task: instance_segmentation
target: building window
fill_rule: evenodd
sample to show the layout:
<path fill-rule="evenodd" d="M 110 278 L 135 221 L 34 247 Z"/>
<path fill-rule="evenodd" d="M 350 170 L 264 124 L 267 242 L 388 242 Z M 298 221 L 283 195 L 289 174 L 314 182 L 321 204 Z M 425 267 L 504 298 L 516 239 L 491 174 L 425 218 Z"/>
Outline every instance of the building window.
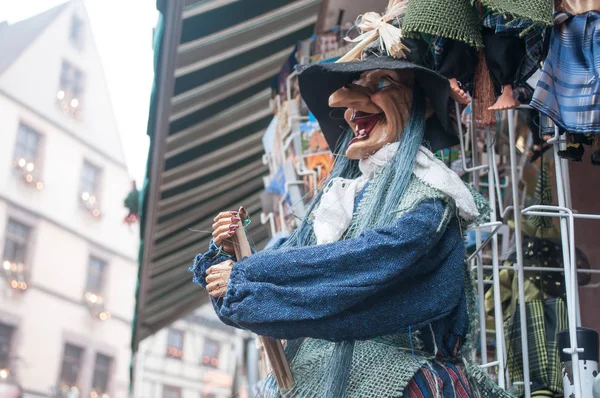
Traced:
<path fill-rule="evenodd" d="M 75 387 L 79 388 L 78 384 L 81 368 L 81 362 L 83 354 L 83 348 L 69 344 L 65 344 L 65 345 L 59 383 L 61 388 L 68 387 Z"/>
<path fill-rule="evenodd" d="M 92 388 L 94 392 L 98 395 L 102 395 L 108 393 L 108 389 L 111 367 L 112 362 L 112 358 L 108 356 L 100 354 L 97 354 L 96 357 L 94 371 Z"/>
<path fill-rule="evenodd" d="M 69 35 L 70 41 L 76 49 L 81 50 L 83 49 L 83 20 L 79 17 L 77 15 L 73 15 L 71 22 L 70 31 Z"/>
<path fill-rule="evenodd" d="M 86 287 L 86 293 L 90 293 L 94 294 L 98 296 L 102 296 L 104 286 L 105 274 L 106 262 L 98 258 L 91 256 L 88 262 L 88 267 Z"/>
<path fill-rule="evenodd" d="M 40 190 L 43 189 L 43 182 L 38 178 L 39 170 L 38 152 L 41 139 L 41 134 L 25 124 L 21 123 L 18 128 L 14 153 L 14 166 L 24 181 Z"/>
<path fill-rule="evenodd" d="M 96 217 L 100 217 L 100 211 L 98 207 L 98 200 L 99 182 L 101 175 L 101 169 L 87 161 L 84 161 L 80 185 L 80 199 L 85 208 L 91 212 Z"/>
<path fill-rule="evenodd" d="M 10 364 L 11 342 L 14 330 L 14 327 L 10 326 L 11 325 L 0 324 L 0 378 L 4 379 L 8 377 L 8 373 L 10 368 Z"/>
<path fill-rule="evenodd" d="M 26 268 L 25 264 L 26 260 L 27 245 L 30 233 L 30 227 L 24 224 L 18 222 L 10 218 L 7 224 L 5 238 L 3 257 L 3 271 L 10 285 L 14 289 L 19 289 L 23 291 L 27 289 L 26 274 Z"/>
<path fill-rule="evenodd" d="M 18 128 L 15 147 L 14 160 L 17 162 L 22 159 L 27 163 L 33 163 L 37 160 L 38 152 L 38 148 L 40 140 L 40 134 L 30 127 L 22 123 L 21 123 Z"/>
<path fill-rule="evenodd" d="M 69 114 L 77 119 L 79 119 L 81 115 L 82 100 L 84 89 L 84 81 L 85 77 L 83 72 L 79 69 L 73 66 L 70 62 L 63 60 L 59 83 L 59 89 L 57 93 L 57 99 L 61 108 L 65 113 Z"/>
<path fill-rule="evenodd" d="M 182 394 L 181 389 L 180 387 L 169 386 L 165 385 L 163 388 L 163 398 L 181 398 Z"/>
<path fill-rule="evenodd" d="M 173 329 L 169 329 L 168 333 L 167 342 L 167 357 L 178 358 L 176 359 L 182 358 L 183 354 L 183 343 L 184 335 L 182 331 L 177 330 Z"/>
<path fill-rule="evenodd" d="M 204 346 L 202 360 L 203 364 L 213 367 L 218 367 L 219 363 L 219 351 L 220 349 L 219 342 L 210 338 L 204 338 Z"/>

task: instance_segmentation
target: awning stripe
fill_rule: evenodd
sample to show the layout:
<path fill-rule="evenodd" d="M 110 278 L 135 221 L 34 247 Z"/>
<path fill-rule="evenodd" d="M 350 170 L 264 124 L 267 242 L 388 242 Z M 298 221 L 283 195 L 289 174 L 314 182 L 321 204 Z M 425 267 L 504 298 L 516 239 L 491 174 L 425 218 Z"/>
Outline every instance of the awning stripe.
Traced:
<path fill-rule="evenodd" d="M 151 141 L 148 180 L 143 196 L 144 204 L 141 217 L 142 247 L 134 333 L 132 344 L 134 352 L 140 340 L 190 312 L 207 301 L 206 292 L 191 283 L 192 275 L 187 271 L 196 254 L 205 250 L 211 238 L 211 226 L 216 213 L 244 205 L 254 217 L 246 230 L 250 240 L 264 245 L 269 239 L 268 226 L 262 225 L 257 215 L 261 212 L 265 176 L 269 170 L 263 162 L 263 134 L 273 117 L 269 102 L 271 95 L 270 86 L 299 41 L 312 36 L 321 0 L 194 0 L 157 0 L 165 22 L 165 31 L 159 30 L 158 65 L 148 131 Z"/>

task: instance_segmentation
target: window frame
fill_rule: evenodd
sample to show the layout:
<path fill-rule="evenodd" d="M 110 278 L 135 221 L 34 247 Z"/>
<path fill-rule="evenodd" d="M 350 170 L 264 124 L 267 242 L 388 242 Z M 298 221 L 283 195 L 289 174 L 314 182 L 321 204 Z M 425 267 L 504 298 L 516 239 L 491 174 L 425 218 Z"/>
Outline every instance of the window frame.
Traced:
<path fill-rule="evenodd" d="M 80 178 L 78 187 L 80 195 L 86 192 L 94 196 L 98 199 L 100 188 L 100 181 L 102 177 L 102 168 L 93 163 L 86 159 L 84 159 L 82 166 Z M 94 176 L 93 189 L 88 190 L 84 190 L 90 187 L 82 186 L 88 183 L 86 173 L 86 169 L 93 170 Z"/>
<path fill-rule="evenodd" d="M 58 104 L 63 112 L 69 114 L 76 119 L 80 119 L 84 101 L 86 84 L 86 73 L 72 62 L 63 57 L 60 70 L 57 93 L 57 98 Z"/>
<path fill-rule="evenodd" d="M 71 18 L 71 21 L 69 27 L 69 41 L 73 47 L 80 51 L 84 51 L 84 29 L 85 23 L 83 19 L 76 13 L 74 13 Z M 77 26 L 77 30 L 74 29 L 75 26 Z"/>
<path fill-rule="evenodd" d="M 222 347 L 221 346 L 221 341 L 214 339 L 210 337 L 204 337 L 202 352 L 201 360 L 201 364 L 213 368 L 218 369 L 220 364 L 220 356 Z M 215 343 L 216 347 L 216 352 L 214 357 L 210 357 L 206 352 L 207 342 Z M 216 363 L 213 362 L 216 360 Z"/>
<path fill-rule="evenodd" d="M 91 390 L 94 391 L 100 395 L 104 394 L 108 394 L 111 390 L 111 385 L 113 369 L 114 368 L 115 358 L 102 352 L 96 351 L 94 358 L 94 366 L 92 371 Z M 109 362 L 108 363 L 105 376 L 106 378 L 106 384 L 103 391 L 98 391 L 95 386 L 96 382 L 98 367 L 98 359 L 101 357 L 107 358 Z"/>
<path fill-rule="evenodd" d="M 98 296 L 103 297 L 106 289 L 107 273 L 108 261 L 101 257 L 93 254 L 89 254 L 86 272 L 86 279 L 84 293 L 89 293 L 94 294 Z M 97 289 L 91 289 L 90 282 L 90 275 L 92 275 L 91 271 L 93 263 L 101 264 L 100 274 L 96 283 L 100 286 L 91 286 L 93 287 L 97 287 Z"/>
<path fill-rule="evenodd" d="M 4 229 L 3 250 L 2 261 L 18 262 L 15 258 L 8 259 L 7 254 L 8 241 L 21 240 L 23 241 L 16 243 L 21 246 L 22 258 L 20 262 L 26 267 L 29 257 L 28 253 L 29 249 L 29 244 L 33 229 L 31 225 L 9 215 L 7 218 L 6 224 Z M 9 227 L 12 223 L 16 224 L 20 227 L 23 227 L 25 230 L 25 237 L 17 236 L 13 233 L 9 232 Z"/>
<path fill-rule="evenodd" d="M 183 358 L 183 352 L 185 336 L 185 331 L 175 328 L 169 328 L 167 334 L 166 357 L 169 358 L 180 360 Z M 176 347 L 171 345 L 171 336 L 177 333 L 180 337 L 180 347 Z"/>
<path fill-rule="evenodd" d="M 17 333 L 17 327 L 11 323 L 3 322 L 0 319 L 0 332 L 4 328 L 9 330 L 8 334 L 6 354 L 5 362 L 3 362 L 2 353 L 3 352 L 0 348 L 0 369 L 11 369 L 12 361 L 11 362 L 12 353 L 14 345 L 15 337 Z M 2 339 L 0 339 L 0 347 L 2 347 Z M 1 332 L 0 336 L 2 336 Z"/>
<path fill-rule="evenodd" d="M 86 349 L 83 345 L 75 343 L 69 341 L 65 341 L 63 345 L 63 351 L 61 359 L 61 365 L 58 377 L 57 385 L 62 387 L 63 385 L 71 387 L 75 386 L 81 391 L 82 385 L 82 379 L 83 367 L 86 353 Z M 78 366 L 77 373 L 75 376 L 76 380 L 72 385 L 68 385 L 71 382 L 63 383 L 63 376 L 65 372 L 65 362 L 67 351 L 67 347 L 72 347 L 79 350 Z"/>
<path fill-rule="evenodd" d="M 78 189 L 79 203 L 88 211 L 98 218 L 101 214 L 99 203 L 102 189 L 102 182 L 104 171 L 102 167 L 84 157 L 81 168 Z M 90 185 L 88 180 L 87 171 L 92 169 L 95 174 L 94 179 L 94 183 Z M 91 185 L 93 185 L 93 192 L 91 192 Z"/>
<path fill-rule="evenodd" d="M 34 165 L 39 167 L 40 154 L 40 150 L 41 144 L 43 140 L 43 134 L 29 124 L 20 120 L 17 128 L 17 132 L 15 136 L 15 142 L 13 150 L 13 161 L 17 164 L 20 159 L 24 159 L 28 163 L 34 163 Z M 29 153 L 21 153 L 20 148 L 21 147 L 20 143 L 22 134 L 30 134 L 34 136 L 36 140 L 34 154 L 32 157 Z M 27 147 L 29 143 L 29 137 L 27 137 L 25 146 Z M 26 152 L 31 148 L 25 148 L 24 152 Z"/>
<path fill-rule="evenodd" d="M 162 397 L 165 398 L 182 398 L 182 388 L 178 386 L 167 385 L 163 385 Z M 176 395 L 167 397 L 165 394 L 166 394 L 167 390 L 171 390 L 170 393 L 174 393 Z"/>

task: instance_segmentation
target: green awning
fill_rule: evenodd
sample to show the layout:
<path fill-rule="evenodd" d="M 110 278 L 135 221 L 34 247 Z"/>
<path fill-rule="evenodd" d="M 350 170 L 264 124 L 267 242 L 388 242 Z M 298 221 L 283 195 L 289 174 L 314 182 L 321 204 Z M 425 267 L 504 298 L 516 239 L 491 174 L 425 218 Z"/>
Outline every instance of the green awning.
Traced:
<path fill-rule="evenodd" d="M 212 219 L 218 211 L 235 208 L 243 204 L 254 216 L 260 212 L 260 198 L 267 169 L 262 162 L 263 149 L 261 138 L 273 116 L 269 106 L 270 85 L 299 40 L 311 37 L 322 0 L 158 0 L 157 5 L 161 15 L 155 34 L 155 82 L 151 100 L 148 133 L 151 141 L 146 180 L 142 192 L 140 266 L 132 346 L 134 353 L 141 340 L 190 312 L 207 301 L 205 292 L 192 282 L 188 270 L 196 253 L 205 250 L 209 241 Z M 268 239 L 267 229 L 255 217 L 248 234 L 258 246 Z"/>

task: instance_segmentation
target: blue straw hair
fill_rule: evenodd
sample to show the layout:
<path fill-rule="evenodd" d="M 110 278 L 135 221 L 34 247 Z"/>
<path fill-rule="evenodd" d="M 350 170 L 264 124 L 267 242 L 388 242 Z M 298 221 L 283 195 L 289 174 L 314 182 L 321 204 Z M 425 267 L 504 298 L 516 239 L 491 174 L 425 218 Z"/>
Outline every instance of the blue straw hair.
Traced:
<path fill-rule="evenodd" d="M 399 149 L 389 162 L 382 169 L 371 183 L 375 185 L 370 189 L 368 188 L 363 198 L 364 206 L 361 210 L 360 218 L 356 220 L 358 233 L 379 226 L 391 225 L 397 217 L 395 215 L 411 178 L 416 156 L 423 139 L 425 127 L 425 98 L 419 88 L 415 86 L 413 96 L 413 101 L 408 122 L 400 138 Z M 353 130 L 349 129 L 340 139 L 335 152 L 339 154 L 336 158 L 328 180 L 338 177 L 354 179 L 361 175 L 357 160 L 351 160 L 344 155 L 354 135 Z M 306 215 L 299 226 L 281 247 L 293 247 L 313 245 L 316 241 L 312 225 L 312 214 L 320 201 L 323 191 L 321 190 L 315 196 L 308 207 Z"/>

